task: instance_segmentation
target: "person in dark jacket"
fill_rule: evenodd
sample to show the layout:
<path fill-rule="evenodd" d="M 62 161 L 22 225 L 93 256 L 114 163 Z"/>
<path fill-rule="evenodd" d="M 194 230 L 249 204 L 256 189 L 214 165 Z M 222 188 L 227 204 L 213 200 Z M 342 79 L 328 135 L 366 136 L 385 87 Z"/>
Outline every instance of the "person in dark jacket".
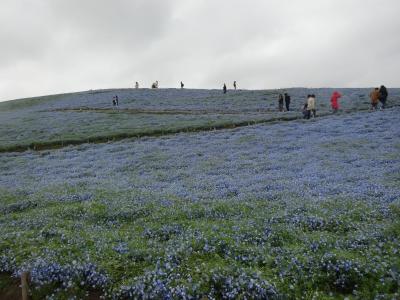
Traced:
<path fill-rule="evenodd" d="M 226 94 L 227 92 L 227 88 L 225 83 L 224 82 L 223 89 L 223 93 Z"/>
<path fill-rule="evenodd" d="M 386 101 L 388 96 L 388 92 L 385 86 L 383 85 L 382 85 L 379 90 L 379 101 L 380 101 L 382 105 L 381 108 L 384 109 L 386 105 Z"/>
<path fill-rule="evenodd" d="M 308 110 L 307 109 L 308 103 L 307 101 L 303 104 L 302 111 L 303 115 L 303 119 L 309 119 L 309 115 L 310 111 Z M 311 96 L 309 95 L 308 95 L 307 98 Z"/>
<path fill-rule="evenodd" d="M 289 94 L 288 93 L 284 93 L 284 97 L 286 109 L 287 111 L 291 110 L 289 108 L 290 106 L 291 98 Z"/>
<path fill-rule="evenodd" d="M 237 88 L 237 83 L 235 80 L 233 83 L 234 90 L 238 89 Z"/>
<path fill-rule="evenodd" d="M 283 95 L 281 94 L 279 94 L 278 99 L 278 103 L 279 111 L 282 112 L 283 112 L 283 100 L 284 102 Z"/>
<path fill-rule="evenodd" d="M 180 85 L 182 90 L 184 88 L 184 84 L 181 80 Z"/>

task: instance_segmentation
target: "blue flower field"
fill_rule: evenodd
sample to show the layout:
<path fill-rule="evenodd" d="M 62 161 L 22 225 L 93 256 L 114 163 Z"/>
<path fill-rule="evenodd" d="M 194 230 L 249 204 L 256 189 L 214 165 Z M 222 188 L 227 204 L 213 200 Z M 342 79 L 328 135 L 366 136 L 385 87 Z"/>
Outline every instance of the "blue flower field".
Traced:
<path fill-rule="evenodd" d="M 349 113 L 329 114 L 328 102 L 318 104 L 326 115 L 309 120 L 296 119 L 214 131 L 179 133 L 165 136 L 134 138 L 95 144 L 89 143 L 39 151 L 0 152 L 0 273 L 17 277 L 25 270 L 29 273 L 32 299 L 88 299 L 94 295 L 110 299 L 400 299 L 400 108 L 396 106 L 377 111 L 368 111 L 368 101 L 354 91 L 343 102 Z M 132 101 L 130 109 L 214 110 L 213 101 L 223 109 L 247 115 L 238 98 L 226 108 L 214 98 L 200 107 L 195 102 L 207 98 L 213 91 L 204 91 L 172 100 L 163 93 L 156 99 L 157 107 L 152 107 L 143 100 Z M 56 115 L 65 113 L 54 109 L 77 108 L 78 104 L 54 100 L 40 109 Z M 269 112 L 263 112 L 259 102 L 248 101 L 249 116 L 259 108 L 261 117 L 275 114 L 272 103 Z M 22 128 L 37 121 L 30 119 L 8 132 L 9 141 Z M 286 114 L 300 115 L 299 108 L 305 91 L 298 89 L 295 111 Z M 352 96 L 364 99 L 363 112 L 351 103 Z M 21 118 L 32 118 L 31 107 L 23 106 Z M 80 107 L 103 108 L 89 101 Z M 22 108 L 7 108 L 16 115 Z M 99 112 L 90 112 L 99 123 Z M 148 120 L 159 121 L 153 112 Z M 331 90 L 321 90 L 321 98 Z M 61 120 L 55 119 L 54 131 Z M 72 112 L 83 117 L 86 112 Z M 0 293 L 3 287 L 0 276 Z"/>

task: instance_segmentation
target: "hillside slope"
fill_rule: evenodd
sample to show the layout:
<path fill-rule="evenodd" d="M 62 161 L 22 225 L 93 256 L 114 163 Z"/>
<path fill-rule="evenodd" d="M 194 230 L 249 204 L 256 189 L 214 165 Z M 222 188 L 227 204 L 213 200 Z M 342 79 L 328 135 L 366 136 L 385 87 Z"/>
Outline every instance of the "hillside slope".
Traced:
<path fill-rule="evenodd" d="M 0 153 L 0 272 L 18 274 L 23 270 L 29 271 L 35 297 L 53 294 L 56 299 L 66 299 L 72 295 L 82 299 L 89 290 L 113 299 L 141 298 L 146 299 L 240 299 L 297 299 L 313 296 L 323 299 L 357 298 L 362 299 L 397 299 L 399 292 L 400 171 L 400 107 L 380 111 L 343 114 L 310 120 L 257 125 L 234 129 L 199 133 L 185 133 L 157 138 L 131 139 L 105 144 L 87 144 L 54 150 Z"/>
<path fill-rule="evenodd" d="M 185 131 L 199 131 L 217 128 L 224 128 L 274 120 L 301 118 L 300 110 L 307 94 L 311 92 L 316 94 L 318 113 L 323 115 L 330 112 L 329 99 L 333 89 L 318 89 L 310 90 L 297 88 L 287 90 L 292 96 L 292 112 L 278 113 L 277 108 L 277 90 L 243 91 L 230 91 L 224 96 L 220 90 L 140 89 L 101 90 L 17 100 L 0 103 L 0 152 L 33 149 L 49 149 L 74 144 L 80 144 L 88 142 L 102 142 L 129 137 L 160 135 Z M 345 96 L 340 100 L 344 111 L 355 111 L 369 109 L 368 89 L 340 89 Z M 400 89 L 390 89 L 389 105 L 400 105 Z M 111 103 L 114 95 L 118 95 L 120 104 L 118 108 L 114 108 Z"/>

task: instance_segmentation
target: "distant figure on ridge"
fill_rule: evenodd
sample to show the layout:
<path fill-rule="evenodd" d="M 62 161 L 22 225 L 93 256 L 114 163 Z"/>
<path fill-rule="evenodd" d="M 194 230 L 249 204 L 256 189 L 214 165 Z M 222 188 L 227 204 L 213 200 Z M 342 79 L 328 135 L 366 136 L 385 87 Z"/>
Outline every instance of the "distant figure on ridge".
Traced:
<path fill-rule="evenodd" d="M 313 94 L 311 95 L 309 95 L 307 101 L 307 119 L 310 119 L 312 112 L 314 119 L 316 116 L 316 103 L 315 95 Z"/>
<path fill-rule="evenodd" d="M 224 82 L 223 89 L 223 93 L 226 94 L 227 92 L 227 88 L 225 83 Z"/>
<path fill-rule="evenodd" d="M 153 88 L 151 89 L 157 89 L 159 85 L 158 81 L 157 81 L 153 83 L 151 87 Z"/>
<path fill-rule="evenodd" d="M 386 101 L 388 96 L 388 92 L 385 86 L 383 85 L 382 85 L 379 90 L 379 100 L 382 104 L 381 108 L 384 109 L 386 105 Z"/>
<path fill-rule="evenodd" d="M 278 99 L 278 107 L 280 112 L 283 112 L 283 103 L 284 99 L 282 94 L 279 94 Z"/>
<path fill-rule="evenodd" d="M 331 105 L 333 112 L 334 113 L 335 113 L 339 110 L 340 106 L 338 100 L 339 102 L 339 98 L 343 97 L 342 96 L 339 92 L 336 91 L 332 94 L 331 99 Z"/>
<path fill-rule="evenodd" d="M 118 104 L 118 96 L 116 95 L 112 98 L 112 102 L 113 106 L 118 106 L 119 102 Z"/>
<path fill-rule="evenodd" d="M 237 88 L 237 83 L 235 80 L 233 83 L 234 90 L 238 89 Z"/>
<path fill-rule="evenodd" d="M 184 84 L 181 80 L 180 85 L 182 90 L 184 88 Z"/>
<path fill-rule="evenodd" d="M 376 110 L 378 105 L 380 93 L 379 92 L 379 88 L 375 88 L 370 94 L 371 104 L 371 110 Z"/>
<path fill-rule="evenodd" d="M 135 89 L 139 89 L 139 84 L 136 80 L 135 85 Z"/>
<path fill-rule="evenodd" d="M 284 93 L 284 97 L 286 109 L 288 111 L 290 110 L 290 106 L 291 98 L 289 94 L 288 93 Z"/>

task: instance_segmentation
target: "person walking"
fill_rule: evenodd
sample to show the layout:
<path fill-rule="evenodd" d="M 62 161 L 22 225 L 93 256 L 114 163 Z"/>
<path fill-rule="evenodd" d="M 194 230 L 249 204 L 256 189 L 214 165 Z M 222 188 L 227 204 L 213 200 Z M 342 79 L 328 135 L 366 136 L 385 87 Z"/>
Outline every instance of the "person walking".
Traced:
<path fill-rule="evenodd" d="M 343 96 L 338 92 L 336 91 L 332 94 L 331 99 L 331 105 L 333 112 L 333 113 L 337 113 L 338 109 L 339 111 L 340 106 L 338 100 Z"/>
<path fill-rule="evenodd" d="M 238 89 L 237 88 L 237 83 L 235 80 L 233 83 L 234 90 Z"/>
<path fill-rule="evenodd" d="M 314 119 L 316 116 L 316 107 L 315 102 L 316 102 L 314 93 L 313 95 L 309 95 L 307 101 L 307 109 L 308 113 L 307 114 L 307 119 L 310 119 L 312 112 Z"/>
<path fill-rule="evenodd" d="M 278 107 L 280 112 L 283 112 L 283 100 L 284 102 L 283 95 L 281 94 L 279 94 L 278 99 Z"/>
<path fill-rule="evenodd" d="M 119 102 L 118 95 L 115 95 L 115 101 L 117 108 L 119 106 Z"/>
<path fill-rule="evenodd" d="M 379 101 L 380 101 L 382 105 L 381 107 L 383 110 L 386 106 L 386 101 L 388 96 L 388 92 L 385 86 L 383 85 L 382 85 L 379 90 Z"/>
<path fill-rule="evenodd" d="M 289 109 L 290 107 L 291 98 L 290 95 L 288 93 L 284 93 L 284 97 L 286 109 L 287 111 L 291 110 Z"/>
<path fill-rule="evenodd" d="M 226 94 L 227 92 L 227 88 L 225 83 L 224 82 L 223 89 L 223 93 Z"/>
<path fill-rule="evenodd" d="M 307 109 L 307 103 L 308 97 L 311 95 L 308 95 L 308 96 L 305 103 L 303 104 L 302 111 L 303 115 L 303 119 L 309 119 L 308 115 L 309 113 L 309 111 Z"/>
<path fill-rule="evenodd" d="M 180 85 L 182 90 L 184 88 L 184 84 L 181 80 Z"/>
<path fill-rule="evenodd" d="M 379 99 L 380 97 L 379 88 L 375 88 L 370 94 L 371 104 L 371 110 L 376 110 L 378 105 Z"/>

